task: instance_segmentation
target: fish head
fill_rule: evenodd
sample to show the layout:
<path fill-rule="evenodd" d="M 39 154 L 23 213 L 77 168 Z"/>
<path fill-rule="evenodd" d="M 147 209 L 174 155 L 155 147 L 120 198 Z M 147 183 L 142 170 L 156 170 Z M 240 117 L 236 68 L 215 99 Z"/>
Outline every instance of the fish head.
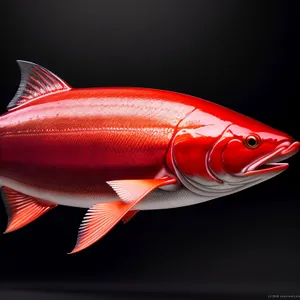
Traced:
<path fill-rule="evenodd" d="M 298 152 L 300 148 L 300 143 L 295 141 L 292 137 L 284 133 L 248 117 L 238 114 L 232 113 L 233 118 L 228 117 L 226 120 L 218 118 L 212 118 L 203 126 L 196 128 L 183 128 L 177 132 L 173 140 L 171 152 L 172 165 L 175 173 L 183 185 L 191 191 L 208 198 L 214 198 L 233 193 L 257 184 L 273 177 L 279 174 L 288 168 L 288 163 L 282 161 L 284 161 Z"/>
<path fill-rule="evenodd" d="M 209 162 L 209 167 L 212 173 L 220 180 L 226 182 L 247 182 L 253 179 L 260 181 L 268 179 L 277 175 L 288 168 L 289 164 L 284 161 L 298 152 L 300 147 L 300 143 L 296 141 L 288 135 L 263 124 L 257 123 L 255 127 L 243 127 L 235 124 L 228 127 L 226 131 L 212 149 L 210 153 Z"/>

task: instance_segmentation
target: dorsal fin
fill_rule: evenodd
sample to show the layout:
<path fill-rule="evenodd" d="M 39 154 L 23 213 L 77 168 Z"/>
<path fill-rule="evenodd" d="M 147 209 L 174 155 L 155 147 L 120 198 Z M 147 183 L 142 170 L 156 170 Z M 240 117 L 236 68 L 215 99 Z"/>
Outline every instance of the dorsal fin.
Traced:
<path fill-rule="evenodd" d="M 16 94 L 7 107 L 8 110 L 25 103 L 33 100 L 41 96 L 56 92 L 70 90 L 71 88 L 69 85 L 57 76 L 45 68 L 34 63 L 20 60 L 17 61 L 21 71 L 21 81 L 18 90 Z"/>

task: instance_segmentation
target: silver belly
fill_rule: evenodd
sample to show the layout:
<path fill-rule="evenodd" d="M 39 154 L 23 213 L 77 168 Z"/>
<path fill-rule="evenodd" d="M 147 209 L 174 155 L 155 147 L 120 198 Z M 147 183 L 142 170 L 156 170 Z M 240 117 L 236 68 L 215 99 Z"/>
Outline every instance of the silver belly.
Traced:
<path fill-rule="evenodd" d="M 11 179 L 4 177 L 0 177 L 0 185 L 5 186 L 21 193 L 37 198 L 49 201 L 56 204 L 66 206 L 88 208 L 97 203 L 104 202 L 108 202 L 121 201 L 117 195 L 94 195 L 80 196 L 41 189 L 29 186 Z M 194 194 L 185 188 L 174 191 L 167 191 L 159 189 L 154 191 L 134 207 L 134 209 L 143 210 L 148 210 L 167 209 L 192 205 L 213 199 L 212 197 L 205 197 Z"/>

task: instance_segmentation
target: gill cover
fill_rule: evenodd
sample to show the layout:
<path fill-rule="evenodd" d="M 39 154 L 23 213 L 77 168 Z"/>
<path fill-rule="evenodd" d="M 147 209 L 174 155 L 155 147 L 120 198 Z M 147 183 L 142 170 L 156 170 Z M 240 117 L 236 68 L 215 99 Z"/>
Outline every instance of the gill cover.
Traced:
<path fill-rule="evenodd" d="M 219 142 L 222 138 L 223 132 L 226 131 L 228 124 L 221 124 L 223 125 L 217 124 L 211 124 L 195 128 L 184 128 L 178 131 L 171 144 L 168 165 L 171 165 L 172 169 L 182 184 L 191 191 L 202 196 L 211 196 L 211 188 L 222 184 L 222 181 L 213 173 L 212 173 L 209 165 L 209 161 L 212 149 L 214 149 L 217 154 L 219 148 L 223 146 Z"/>

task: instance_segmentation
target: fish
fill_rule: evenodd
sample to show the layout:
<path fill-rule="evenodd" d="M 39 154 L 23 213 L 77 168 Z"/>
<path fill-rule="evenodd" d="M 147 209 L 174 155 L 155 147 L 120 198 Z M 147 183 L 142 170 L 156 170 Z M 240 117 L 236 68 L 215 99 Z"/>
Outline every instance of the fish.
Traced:
<path fill-rule="evenodd" d="M 211 101 L 178 92 L 140 87 L 110 87 L 74 88 L 49 70 L 33 62 L 17 60 L 21 73 L 20 85 L 6 112 L 0 116 L 0 183 L 2 196 L 8 217 L 8 222 L 5 233 L 13 232 L 27 225 L 59 205 L 88 209 L 79 228 L 76 244 L 70 254 L 79 252 L 96 243 L 120 222 L 127 223 L 140 211 L 177 208 L 194 205 L 241 191 L 270 179 L 287 169 L 289 164 L 284 161 L 299 151 L 300 143 L 289 135 L 242 114 Z"/>

